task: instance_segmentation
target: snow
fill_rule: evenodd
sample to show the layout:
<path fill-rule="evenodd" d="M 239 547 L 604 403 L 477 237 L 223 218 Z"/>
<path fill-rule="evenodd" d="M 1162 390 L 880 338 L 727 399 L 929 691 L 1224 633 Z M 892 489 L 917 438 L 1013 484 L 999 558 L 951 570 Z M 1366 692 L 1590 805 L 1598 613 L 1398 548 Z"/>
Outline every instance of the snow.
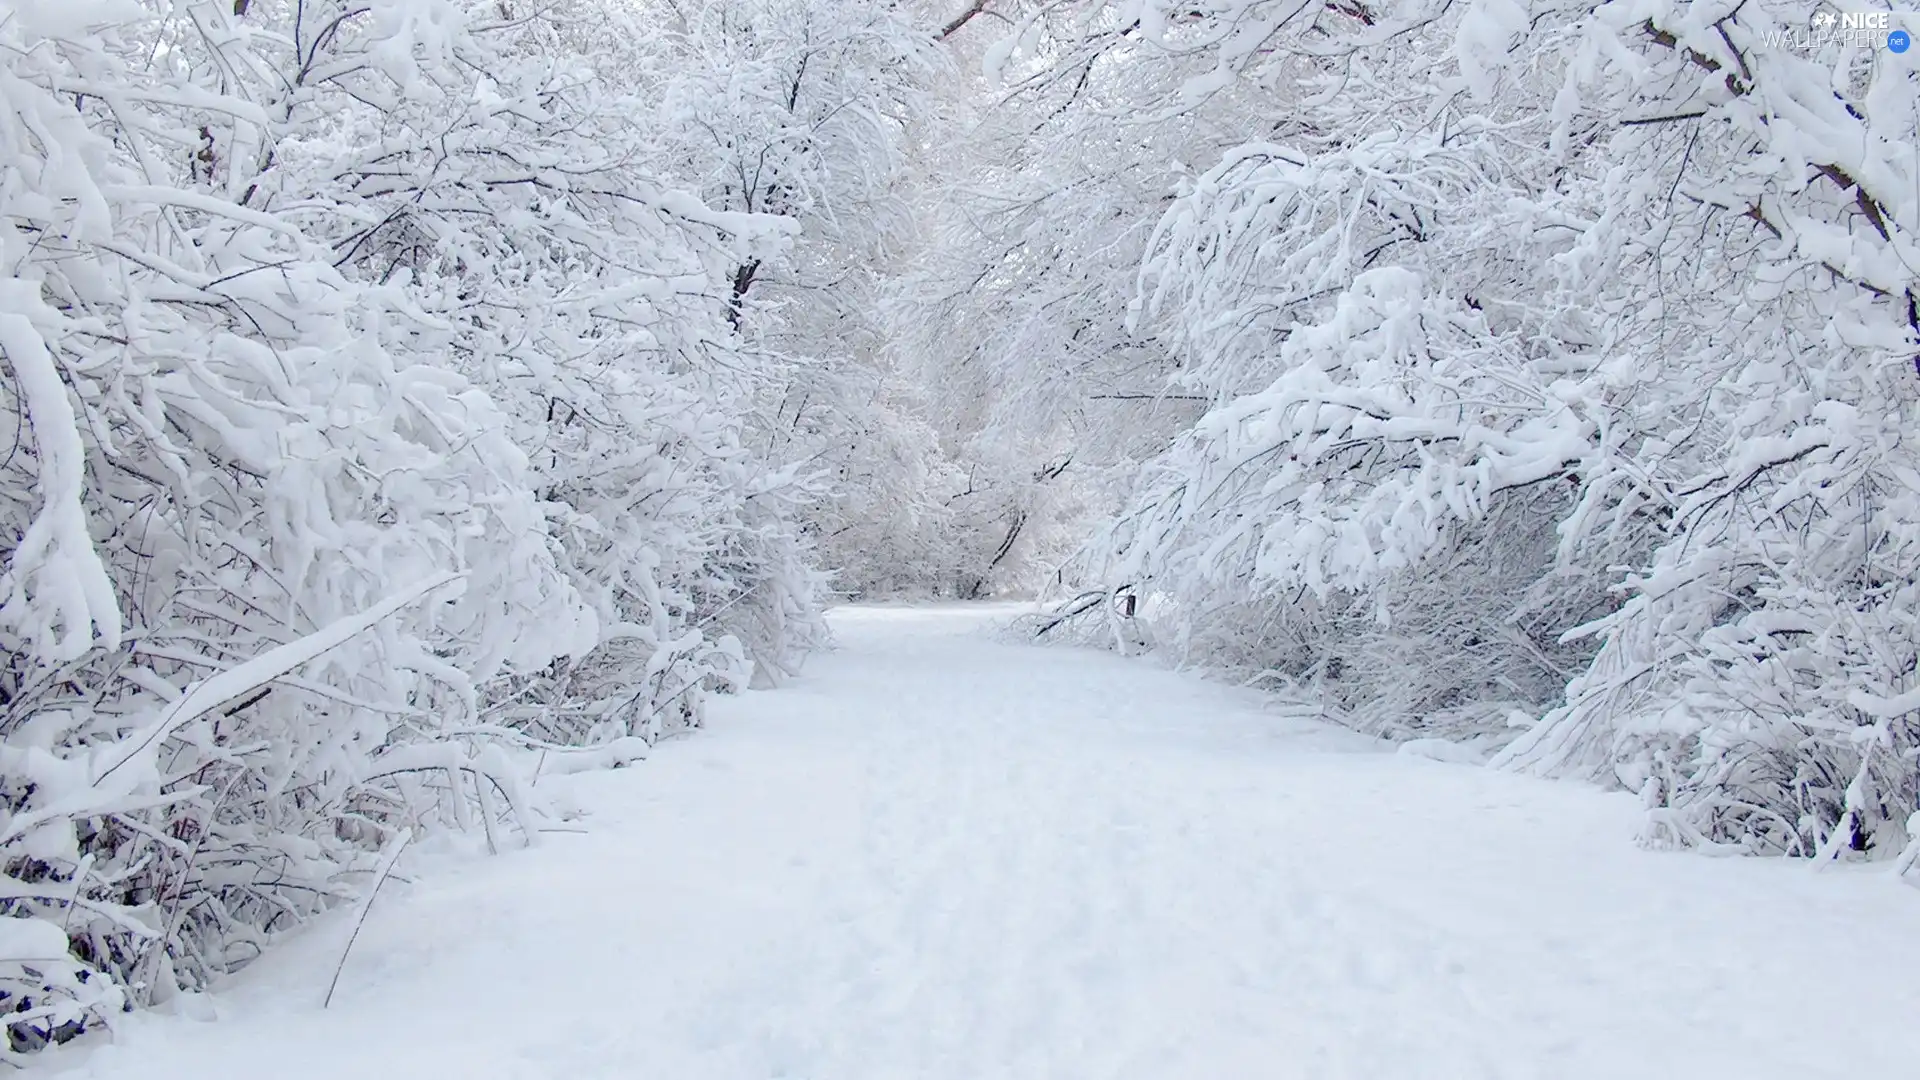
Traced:
<path fill-rule="evenodd" d="M 580 831 L 551 831 L 542 845 L 481 859 L 416 842 L 373 903 L 326 1011 L 319 1006 L 353 925 L 346 910 L 325 917 L 209 996 L 122 1020 L 110 1046 L 90 1039 L 39 1056 L 35 1070 L 97 1080 L 227 1077 L 730 1078 L 1461 1077 L 1819 1077 L 1907 1075 L 1920 1045 L 1910 1022 L 1920 1011 L 1920 904 L 1884 869 L 1646 852 L 1631 843 L 1643 813 L 1635 797 L 1406 755 L 1278 708 L 1260 697 L 1101 652 L 1008 645 L 987 632 L 1006 607 L 839 608 L 832 618 L 841 646 L 788 687 L 715 702 L 708 729 L 668 743 L 631 769 L 541 779 L 539 793 L 583 806 Z"/>
<path fill-rule="evenodd" d="M 16 541 L 0 569 L 0 632 L 14 631 L 59 660 L 72 660 L 87 652 L 97 632 L 105 648 L 118 648 L 122 626 L 109 578 L 89 538 L 83 498 L 85 447 L 74 429 L 75 417 L 56 363 L 30 316 L 50 314 L 33 290 L 17 278 L 0 281 L 0 355 L 5 357 L 35 441 L 39 460 L 37 492 L 45 507 Z M 50 618 L 41 615 L 37 608 L 49 609 Z"/>

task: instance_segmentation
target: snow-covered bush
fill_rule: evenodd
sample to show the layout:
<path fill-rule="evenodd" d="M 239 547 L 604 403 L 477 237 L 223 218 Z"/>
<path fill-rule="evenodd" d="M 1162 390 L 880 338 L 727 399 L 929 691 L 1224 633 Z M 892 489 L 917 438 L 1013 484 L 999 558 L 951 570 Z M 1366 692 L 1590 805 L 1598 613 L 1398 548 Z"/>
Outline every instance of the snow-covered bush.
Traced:
<path fill-rule="evenodd" d="M 536 837 L 511 750 L 649 738 L 698 720 L 701 695 L 759 672 L 791 671 L 820 633 L 803 515 L 819 491 L 808 470 L 751 446 L 752 415 L 772 378 L 733 327 L 732 269 L 789 243 L 793 227 L 774 216 L 718 211 L 646 169 L 660 136 L 603 26 L 614 8 L 442 0 L 177 2 L 29 1 L 0 15 L 0 463 L 0 883 L 13 932 L 0 946 L 0 1004 L 17 1054 L 247 962 L 278 932 L 348 896 L 399 830 L 438 825 Z"/>
<path fill-rule="evenodd" d="M 505 761 L 459 739 L 489 679 L 592 647 L 597 625 L 557 560 L 529 467 L 496 403 L 459 374 L 403 347 L 411 306 L 392 288 L 358 288 L 335 269 L 331 253 L 286 218 L 217 191 L 205 173 L 214 116 L 262 146 L 271 120 L 255 103 L 202 86 L 188 49 L 157 50 L 180 31 L 157 10 L 87 4 L 27 5 L 5 19 L 0 122 L 0 254 L 8 268 L 0 310 L 9 381 L 0 385 L 0 410 L 15 433 L 0 489 L 8 547 L 0 607 L 7 902 L 15 917 L 58 929 L 17 936 L 72 941 L 69 957 L 25 956 L 6 994 L 15 1051 L 67 1034 L 124 1000 L 153 1001 L 248 959 L 268 936 L 342 895 L 389 829 L 446 815 L 525 813 Z"/>
<path fill-rule="evenodd" d="M 794 230 L 776 216 L 713 209 L 653 170 L 674 148 L 650 117 L 633 44 L 646 36 L 621 6 L 549 4 L 508 19 L 493 4 L 436 8 L 435 26 L 466 28 L 445 40 L 446 62 L 391 55 L 379 26 L 352 24 L 288 55 L 325 56 L 338 73 L 311 88 L 293 115 L 267 198 L 326 209 L 308 227 L 325 233 L 347 271 L 365 282 L 403 280 L 425 324 L 412 347 L 439 350 L 511 411 L 515 440 L 529 452 L 568 570 L 607 628 L 600 651 L 567 671 L 568 686 L 519 685 L 505 714 L 533 715 L 548 737 L 594 741 L 696 716 L 703 683 L 740 680 L 742 651 L 767 675 L 790 669 L 809 636 L 814 582 L 795 519 L 815 490 L 746 445 L 756 399 L 782 372 L 741 349 L 733 333 L 731 279 L 739 263 L 776 253 Z M 651 685 L 608 683 L 609 668 L 628 672 Z"/>
<path fill-rule="evenodd" d="M 1829 44 L 1808 53 L 1768 41 L 1799 26 L 1805 10 L 1791 4 L 1721 11 L 1704 5 L 1603 6 L 1582 24 L 1590 40 L 1581 97 L 1637 123 L 1619 125 L 1608 140 L 1609 160 L 1639 163 L 1641 176 L 1602 187 L 1605 229 L 1588 228 L 1569 262 L 1570 286 L 1592 289 L 1619 357 L 1612 394 L 1644 437 L 1609 464 L 1610 484 L 1653 492 L 1662 520 L 1659 547 L 1625 576 L 1621 608 L 1590 628 L 1602 650 L 1557 708 L 1508 752 L 1513 765 L 1602 776 L 1642 790 L 1652 811 L 1647 840 L 1802 854 L 1897 853 L 1920 794 L 1920 697 L 1916 697 L 1916 622 L 1920 622 L 1920 463 L 1908 434 L 1920 395 L 1914 309 L 1916 92 L 1905 62 L 1894 53 Z"/>
<path fill-rule="evenodd" d="M 1245 108 L 1234 95 L 1265 95 L 1266 113 L 1183 185 L 1143 255 L 1134 328 L 1175 350 L 1170 390 L 1201 398 L 1211 411 L 1149 466 L 1110 535 L 1110 581 L 1161 594 L 1172 641 L 1198 662 L 1235 663 L 1312 681 L 1363 728 L 1509 741 L 1501 764 L 1624 783 L 1649 800 L 1649 840 L 1801 854 L 1900 850 L 1920 789 L 1914 590 L 1920 464 L 1902 433 L 1915 416 L 1915 91 L 1898 54 L 1821 40 L 1813 50 L 1785 43 L 1807 15 L 1803 5 L 1706 3 L 1297 5 L 1254 0 L 1077 4 L 1071 39 L 1052 8 L 1036 12 L 1014 39 L 1052 70 L 1140 70 L 1139 123 L 1200 128 Z"/>
<path fill-rule="evenodd" d="M 1279 381 L 1212 411 L 1158 466 L 1137 510 L 1122 521 L 1115 575 L 1170 591 L 1188 609 L 1214 591 L 1225 601 L 1286 595 L 1297 612 L 1257 622 L 1253 640 L 1241 644 L 1242 661 L 1316 682 L 1366 729 L 1390 733 L 1491 734 L 1504 727 L 1508 710 L 1549 705 L 1585 658 L 1557 641 L 1563 629 L 1585 622 L 1606 594 L 1593 573 L 1580 571 L 1579 549 L 1564 557 L 1553 524 L 1577 505 L 1567 488 L 1592 450 L 1592 427 L 1570 408 L 1552 408 L 1536 364 L 1470 306 L 1427 295 L 1422 277 L 1403 267 L 1361 271 L 1322 322 L 1292 327 L 1278 351 Z M 1198 627 L 1181 635 L 1205 657 L 1234 629 Z"/>

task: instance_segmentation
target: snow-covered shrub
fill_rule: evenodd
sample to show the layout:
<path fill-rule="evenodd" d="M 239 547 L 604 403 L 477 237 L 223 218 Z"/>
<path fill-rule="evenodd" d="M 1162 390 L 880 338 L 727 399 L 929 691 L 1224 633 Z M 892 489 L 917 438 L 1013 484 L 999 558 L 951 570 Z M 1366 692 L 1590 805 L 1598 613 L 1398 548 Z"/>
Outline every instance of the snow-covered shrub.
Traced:
<path fill-rule="evenodd" d="M 0 261 L 0 343 L 11 378 L 0 385 L 0 414 L 15 437 L 0 469 L 0 535 L 7 537 L 0 620 L 7 907 L 36 947 L 70 939 L 68 957 L 17 956 L 6 1002 L 15 1050 L 69 1034 L 123 1001 L 153 1001 L 251 958 L 268 936 L 343 896 L 384 835 L 401 823 L 523 816 L 511 769 L 494 752 L 461 739 L 489 679 L 592 647 L 597 623 L 561 569 L 527 463 L 496 403 L 459 374 L 404 348 L 413 308 L 393 287 L 358 288 L 334 269 L 332 254 L 291 221 L 208 180 L 225 145 L 267 146 L 270 117 L 254 102 L 204 86 L 189 49 L 155 50 L 181 31 L 160 12 L 125 4 L 26 4 L 0 23 Z M 215 115 L 244 137 L 208 143 Z"/>
<path fill-rule="evenodd" d="M 1073 38 L 1033 45 L 1060 25 L 1051 7 L 1022 25 L 1024 40 L 1053 72 L 1139 70 L 1141 126 L 1233 116 L 1237 94 L 1263 95 L 1269 108 L 1181 189 L 1144 254 L 1135 327 L 1175 349 L 1171 390 L 1203 398 L 1211 412 L 1148 467 L 1112 534 L 1110 580 L 1166 595 L 1178 641 L 1204 662 L 1238 662 L 1317 682 L 1362 726 L 1391 733 L 1513 736 L 1500 764 L 1597 778 L 1641 790 L 1651 810 L 1647 840 L 1802 854 L 1901 850 L 1920 790 L 1914 625 L 1920 465 L 1905 434 L 1916 410 L 1915 88 L 1899 54 L 1827 40 L 1791 45 L 1808 14 L 1803 4 L 1650 2 L 1294 5 L 1260 0 L 1093 0 L 1075 6 Z"/>
<path fill-rule="evenodd" d="M 820 631 L 802 512 L 818 493 L 807 471 L 748 446 L 749 418 L 770 375 L 747 367 L 730 318 L 732 268 L 787 241 L 791 228 L 774 217 L 716 211 L 644 170 L 648 134 L 605 35 L 585 30 L 586 9 L 413 0 L 139 3 L 31 0 L 0 15 L 0 470 L 0 903 L 16 931 L 0 945 L 0 994 L 12 1050 L 23 1052 L 247 962 L 278 932 L 348 896 L 398 830 L 437 825 L 536 836 L 510 748 L 649 738 L 696 720 L 706 690 L 793 668 Z"/>
<path fill-rule="evenodd" d="M 1197 355 L 1187 383 L 1216 396 L 1269 364 L 1282 373 L 1270 386 L 1215 407 L 1150 473 L 1136 509 L 1120 521 L 1113 574 L 1176 599 L 1184 655 L 1208 663 L 1251 667 L 1315 685 L 1354 725 L 1383 735 L 1500 738 L 1515 708 L 1532 715 L 1552 705 L 1592 648 L 1559 642 L 1560 633 L 1599 612 L 1613 550 L 1563 542 L 1555 524 L 1575 509 L 1582 464 L 1599 454 L 1600 428 L 1553 392 L 1562 372 L 1552 351 L 1534 349 L 1499 308 L 1503 281 L 1481 277 L 1463 302 L 1434 267 L 1364 266 L 1424 208 L 1475 202 L 1477 177 L 1470 154 L 1378 138 L 1302 165 L 1274 146 L 1249 147 L 1206 176 L 1163 225 L 1148 272 L 1155 304 L 1176 303 L 1183 325 L 1169 331 Z M 1490 239 L 1460 228 L 1445 259 L 1498 266 Z M 1279 295 L 1235 285 L 1246 280 L 1295 284 Z M 1343 289 L 1315 286 L 1351 273 Z M 1279 339 L 1269 359 L 1259 343 Z"/>
<path fill-rule="evenodd" d="M 509 19 L 492 2 L 431 8 L 437 46 L 396 53 L 382 23 L 355 19 L 320 37 L 313 10 L 279 28 L 296 46 L 279 60 L 290 81 L 318 55 L 335 71 L 290 105 L 287 146 L 263 181 L 271 200 L 324 209 L 308 226 L 326 234 L 346 271 L 365 282 L 402 280 L 421 318 L 410 346 L 439 351 L 510 410 L 514 438 L 530 455 L 568 571 L 605 626 L 600 651 L 567 669 L 560 687 L 525 679 L 500 703 L 502 716 L 531 717 L 547 739 L 599 741 L 692 720 L 707 687 L 744 682 L 746 655 L 767 675 L 790 669 L 813 636 L 813 580 L 797 517 L 817 490 L 746 445 L 757 399 L 782 373 L 734 339 L 732 277 L 740 263 L 771 256 L 790 240 L 792 225 L 772 215 L 713 209 L 656 171 L 675 145 L 652 119 L 635 50 L 647 35 L 619 5 L 550 4 Z"/>
<path fill-rule="evenodd" d="M 1800 854 L 1897 853 L 1920 794 L 1915 630 L 1920 617 L 1920 463 L 1909 436 L 1920 392 L 1914 321 L 1916 91 L 1896 54 L 1831 45 L 1811 54 L 1769 43 L 1766 36 L 1798 27 L 1804 11 L 1789 5 L 1719 13 L 1699 5 L 1603 6 L 1588 24 L 1597 47 L 1582 95 L 1627 116 L 1669 119 L 1623 126 L 1609 140 L 1612 160 L 1641 162 L 1642 176 L 1606 189 L 1608 230 L 1589 229 L 1570 269 L 1605 299 L 1637 285 L 1638 305 L 1619 304 L 1608 330 L 1633 363 L 1616 381 L 1648 438 L 1616 471 L 1635 470 L 1660 497 L 1664 518 L 1660 547 L 1625 577 L 1621 609 L 1590 628 L 1603 649 L 1558 708 L 1509 752 L 1513 765 L 1600 776 L 1642 790 L 1652 810 L 1647 840 Z"/>

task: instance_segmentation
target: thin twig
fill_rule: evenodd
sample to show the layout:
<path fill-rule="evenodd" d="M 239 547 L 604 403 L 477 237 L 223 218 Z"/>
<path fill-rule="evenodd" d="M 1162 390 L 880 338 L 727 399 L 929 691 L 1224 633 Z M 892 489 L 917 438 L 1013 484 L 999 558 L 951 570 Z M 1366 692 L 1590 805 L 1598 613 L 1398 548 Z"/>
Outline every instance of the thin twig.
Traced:
<path fill-rule="evenodd" d="M 373 884 L 360 904 L 354 927 L 339 960 L 323 1002 L 323 1010 L 329 1006 L 348 957 L 380 888 L 389 875 L 401 852 L 412 837 L 412 830 L 404 827 L 396 836 L 382 856 L 375 873 Z"/>

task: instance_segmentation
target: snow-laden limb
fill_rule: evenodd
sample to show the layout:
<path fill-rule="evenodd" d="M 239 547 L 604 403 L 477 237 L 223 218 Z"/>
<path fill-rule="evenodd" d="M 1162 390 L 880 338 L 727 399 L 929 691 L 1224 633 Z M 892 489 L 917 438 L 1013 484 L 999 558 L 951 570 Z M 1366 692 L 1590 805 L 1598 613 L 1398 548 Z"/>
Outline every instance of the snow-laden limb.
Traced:
<path fill-rule="evenodd" d="M 1110 572 L 1116 580 L 1147 583 L 1171 597 L 1184 655 L 1208 663 L 1262 666 L 1313 685 L 1358 726 L 1390 735 L 1429 732 L 1484 737 L 1503 731 L 1514 708 L 1528 710 L 1555 694 L 1581 658 L 1553 640 L 1568 618 L 1578 620 L 1600 597 L 1558 561 L 1559 538 L 1537 516 L 1571 510 L 1570 478 L 1597 470 L 1601 426 L 1583 409 L 1559 399 L 1516 342 L 1490 331 L 1484 313 L 1426 292 L 1421 276 L 1399 267 L 1359 273 L 1320 323 L 1294 326 L 1279 350 L 1284 374 L 1265 390 L 1239 397 L 1207 414 L 1148 476 L 1139 504 L 1117 525 Z M 1266 606 L 1264 642 L 1231 643 L 1232 630 L 1192 624 L 1191 597 L 1217 592 L 1212 618 L 1251 617 Z"/>
<path fill-rule="evenodd" d="M 1398 267 L 1363 272 L 1340 294 L 1326 323 L 1294 327 L 1279 351 L 1285 374 L 1266 390 L 1240 397 L 1201 418 L 1190 437 L 1200 460 L 1176 470 L 1177 485 L 1130 526 L 1135 535 L 1157 538 L 1118 563 L 1116 573 L 1128 579 L 1161 572 L 1148 561 L 1172 554 L 1166 539 L 1189 528 L 1206 537 L 1223 531 L 1192 519 L 1231 516 L 1251 547 L 1214 541 L 1187 556 L 1199 560 L 1194 572 L 1215 579 L 1234 575 L 1237 562 L 1249 561 L 1252 574 L 1283 589 L 1296 582 L 1323 598 L 1336 589 L 1355 591 L 1428 558 L 1449 538 L 1448 527 L 1475 523 L 1502 494 L 1582 471 L 1594 455 L 1595 425 L 1565 404 L 1526 394 L 1525 367 L 1502 356 L 1501 342 L 1464 306 L 1427 298 L 1418 276 Z M 1356 469 L 1362 449 L 1394 463 L 1392 468 Z"/>
<path fill-rule="evenodd" d="M 102 648 L 119 648 L 122 618 L 105 569 L 87 531 L 83 494 L 84 448 L 63 380 L 30 315 L 48 312 L 27 281 L 0 280 L 0 356 L 9 364 L 18 391 L 21 416 L 32 437 L 39 473 L 36 484 L 42 505 L 9 555 L 0 580 L 0 628 L 27 641 L 32 652 L 59 661 L 73 661 L 94 646 L 96 635 Z"/>
<path fill-rule="evenodd" d="M 193 684 L 184 694 L 170 701 L 144 729 L 135 729 L 112 752 L 95 756 L 89 788 L 105 788 L 115 772 L 132 765 L 134 772 L 151 772 L 151 757 L 166 738 L 214 708 L 260 689 L 287 673 L 315 659 L 442 586 L 459 579 L 459 574 L 442 573 L 384 600 L 365 611 L 337 619 L 329 625 Z M 24 823 L 17 817 L 0 836 L 3 844 L 32 822 L 31 816 Z"/>

